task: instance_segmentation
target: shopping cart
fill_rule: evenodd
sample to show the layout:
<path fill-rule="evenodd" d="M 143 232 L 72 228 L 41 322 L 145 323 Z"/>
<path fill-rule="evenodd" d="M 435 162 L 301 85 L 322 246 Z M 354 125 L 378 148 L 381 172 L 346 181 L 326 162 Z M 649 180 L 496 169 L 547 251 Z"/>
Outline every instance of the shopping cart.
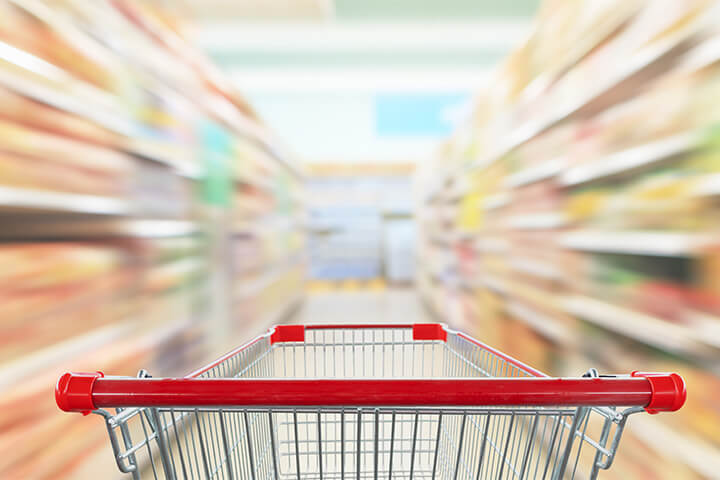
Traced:
<path fill-rule="evenodd" d="M 137 379 L 82 373 L 64 374 L 56 384 L 56 401 L 62 410 L 103 415 L 119 469 L 137 479 L 143 476 L 168 479 L 221 478 L 237 480 L 384 479 L 534 479 L 595 478 L 600 470 L 611 467 L 628 415 L 645 410 L 651 413 L 678 410 L 686 397 L 684 382 L 677 374 L 634 373 L 623 376 L 598 376 L 594 370 L 579 378 L 552 378 L 470 337 L 439 324 L 406 325 L 295 325 L 278 326 L 185 378 L 151 378 L 143 371 Z"/>

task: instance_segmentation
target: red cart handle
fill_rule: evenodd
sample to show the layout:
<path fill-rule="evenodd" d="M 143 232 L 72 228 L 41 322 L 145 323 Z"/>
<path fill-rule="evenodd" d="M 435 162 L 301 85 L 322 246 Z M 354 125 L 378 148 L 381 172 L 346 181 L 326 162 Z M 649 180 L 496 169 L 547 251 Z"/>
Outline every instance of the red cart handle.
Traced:
<path fill-rule="evenodd" d="M 81 412 L 85 414 L 96 408 L 92 395 L 94 384 L 98 378 L 104 377 L 103 372 L 97 372 L 93 373 L 66 373 L 59 378 L 55 390 L 55 396 L 57 405 L 61 410 L 68 411 Z"/>
<path fill-rule="evenodd" d="M 684 381 L 681 376 L 675 373 L 654 373 L 633 371 L 631 376 L 646 378 L 650 384 L 651 390 L 651 398 L 650 403 L 645 406 L 647 412 L 653 414 L 663 411 L 675 411 L 681 408 L 686 400 L 686 390 Z"/>
<path fill-rule="evenodd" d="M 56 389 L 56 401 L 61 410 L 85 412 L 97 408 L 130 407 L 275 406 L 420 406 L 644 406 L 649 413 L 678 410 L 685 403 L 686 393 L 684 380 L 675 373 L 635 373 L 628 377 L 575 378 L 489 378 L 467 379 L 328 379 L 279 379 L 119 378 L 104 378 L 101 374 L 67 373 L 59 379 Z"/>

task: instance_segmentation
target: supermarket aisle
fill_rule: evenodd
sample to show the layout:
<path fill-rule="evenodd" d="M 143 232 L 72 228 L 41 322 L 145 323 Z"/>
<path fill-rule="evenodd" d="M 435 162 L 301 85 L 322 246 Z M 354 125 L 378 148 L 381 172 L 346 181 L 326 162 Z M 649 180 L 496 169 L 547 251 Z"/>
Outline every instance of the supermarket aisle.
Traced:
<path fill-rule="evenodd" d="M 327 324 L 334 323 L 417 323 L 433 321 L 423 307 L 416 291 L 412 289 L 391 288 L 386 290 L 378 291 L 358 291 L 348 292 L 336 291 L 309 293 L 306 298 L 305 305 L 293 321 L 304 324 L 317 323 Z"/>
<path fill-rule="evenodd" d="M 0 304 L 0 479 L 76 480 L 117 477 L 105 430 L 98 422 L 59 412 L 52 392 L 56 381 L 66 370 L 134 376 L 142 367 L 157 377 L 185 374 L 281 323 L 346 324 L 445 322 L 553 376 L 574 376 L 596 366 L 601 373 L 641 371 L 678 372 L 688 381 L 688 403 L 679 413 L 633 419 L 613 468 L 602 479 L 698 480 L 720 476 L 720 115 L 720 0 L 568 2 L 557 0 L 500 1 L 228 0 L 171 2 L 11 0 L 0 5 Z"/>

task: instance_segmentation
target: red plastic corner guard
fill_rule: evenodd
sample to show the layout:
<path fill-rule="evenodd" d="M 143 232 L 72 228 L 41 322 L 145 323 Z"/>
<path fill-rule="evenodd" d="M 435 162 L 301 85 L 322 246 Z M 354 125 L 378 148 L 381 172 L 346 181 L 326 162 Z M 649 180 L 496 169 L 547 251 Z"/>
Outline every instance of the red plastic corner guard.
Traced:
<path fill-rule="evenodd" d="M 671 412 L 679 410 L 685 403 L 687 395 L 685 383 L 681 376 L 675 373 L 654 373 L 633 371 L 630 376 L 645 378 L 649 382 L 651 390 L 651 399 L 644 409 L 651 414 L 656 414 L 660 412 Z"/>
<path fill-rule="evenodd" d="M 271 344 L 282 342 L 303 342 L 305 339 L 305 325 L 279 325 L 274 327 L 274 330 L 270 337 Z"/>
<path fill-rule="evenodd" d="M 102 372 L 96 372 L 92 373 L 65 373 L 59 378 L 55 388 L 55 397 L 58 407 L 62 410 L 68 412 L 80 412 L 86 415 L 96 408 L 92 397 L 93 387 L 97 379 L 105 376 Z"/>
<path fill-rule="evenodd" d="M 438 340 L 447 341 L 447 332 L 442 324 L 413 324 L 412 329 L 413 340 Z"/>
<path fill-rule="evenodd" d="M 305 330 L 321 330 L 331 328 L 360 329 L 391 328 L 412 328 L 412 336 L 413 340 L 438 340 L 447 341 L 447 332 L 443 325 L 438 323 L 424 324 L 397 325 L 393 324 L 373 325 L 311 325 L 307 326 L 301 325 L 279 325 L 274 327 L 271 331 L 270 340 L 271 344 L 282 342 L 303 342 L 305 339 Z"/>

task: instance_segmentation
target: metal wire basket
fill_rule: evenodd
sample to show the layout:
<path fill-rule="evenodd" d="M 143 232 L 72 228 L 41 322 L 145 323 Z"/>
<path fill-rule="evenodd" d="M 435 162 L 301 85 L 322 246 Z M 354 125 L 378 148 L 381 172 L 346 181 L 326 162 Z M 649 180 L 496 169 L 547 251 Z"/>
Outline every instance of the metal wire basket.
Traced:
<path fill-rule="evenodd" d="M 439 324 L 279 326 L 184 378 L 150 378 L 144 371 L 136 378 L 77 373 L 62 375 L 56 387 L 56 401 L 62 410 L 98 413 L 104 417 L 118 467 L 135 478 L 264 480 L 359 479 L 533 479 L 596 478 L 600 470 L 611 467 L 629 414 L 646 410 L 651 413 L 677 410 L 685 401 L 685 385 L 678 374 L 637 373 L 623 376 L 598 376 L 594 370 L 579 378 L 552 378 L 470 337 Z"/>

